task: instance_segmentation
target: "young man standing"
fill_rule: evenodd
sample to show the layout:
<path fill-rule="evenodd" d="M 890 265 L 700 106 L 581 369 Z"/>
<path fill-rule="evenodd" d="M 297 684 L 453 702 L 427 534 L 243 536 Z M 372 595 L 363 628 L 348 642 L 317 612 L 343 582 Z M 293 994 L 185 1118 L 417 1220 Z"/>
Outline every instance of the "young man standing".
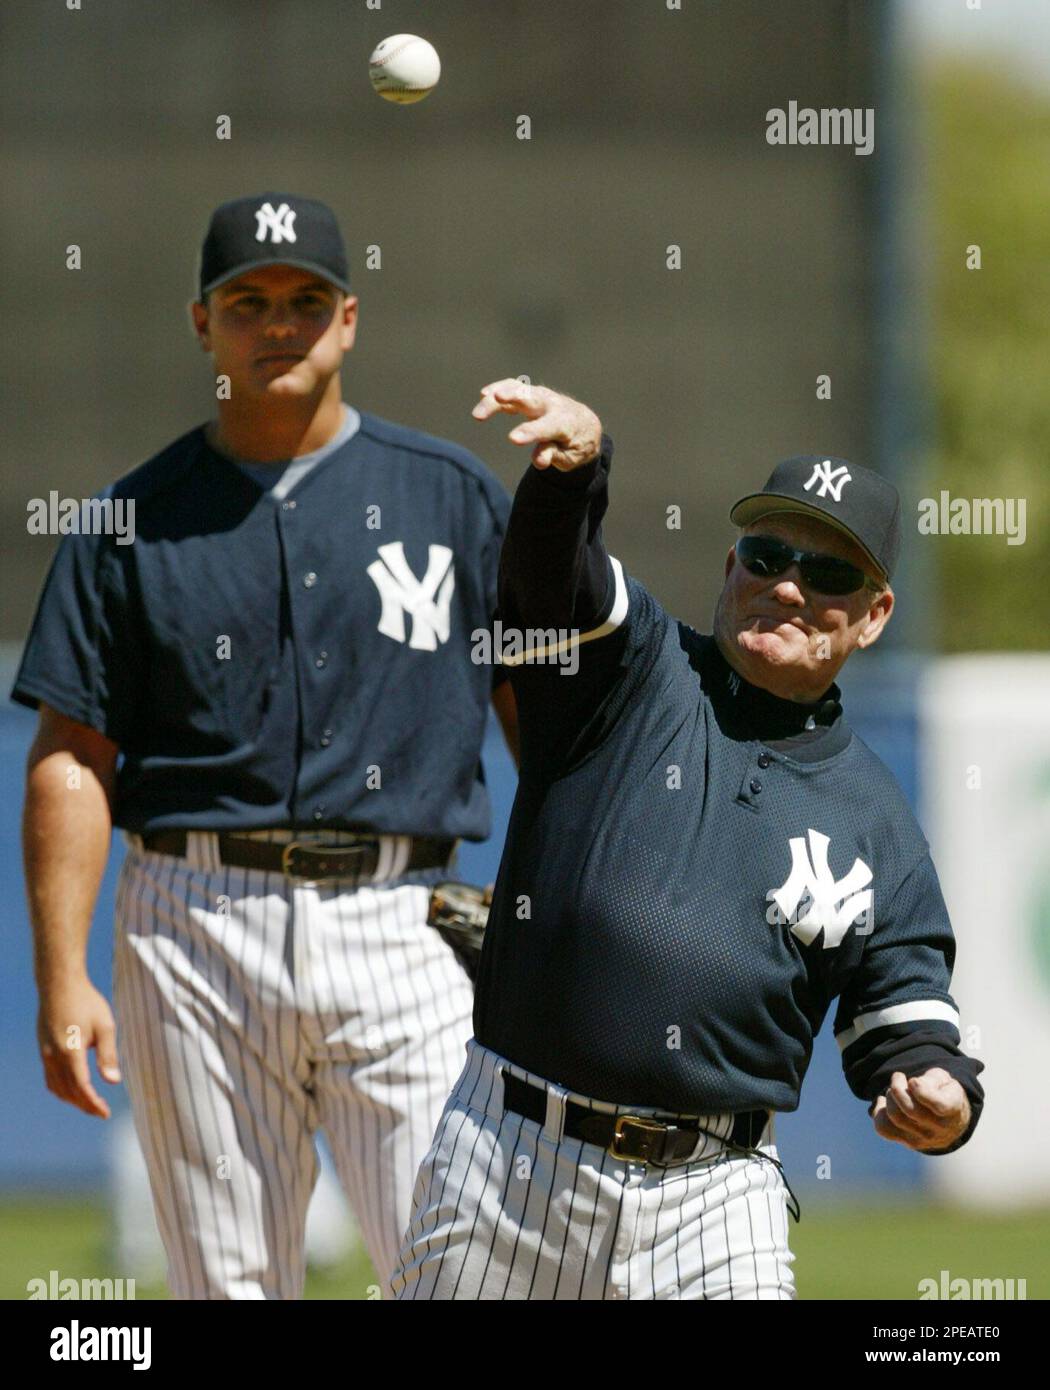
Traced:
<path fill-rule="evenodd" d="M 39 1038 L 49 1090 L 90 1114 L 109 1115 L 86 1064 L 92 1046 L 107 1082 L 126 1077 L 175 1294 L 183 1298 L 296 1298 L 303 1288 L 303 1222 L 318 1168 L 312 1134 L 323 1127 L 374 1264 L 386 1274 L 407 1220 L 412 1182 L 470 1037 L 471 984 L 449 946 L 426 922 L 429 886 L 447 873 L 457 839 L 485 837 L 489 813 L 479 758 L 490 698 L 514 743 L 514 697 L 470 658 L 471 633 L 491 622 L 508 499 L 496 480 L 467 449 L 354 409 L 343 402 L 340 368 L 355 339 L 358 306 L 337 221 L 324 203 L 272 192 L 220 205 L 204 240 L 193 326 L 217 373 L 218 414 L 112 485 L 107 494 L 134 509 L 134 543 L 92 534 L 63 537 L 41 599 L 12 695 L 41 712 L 28 770 L 24 840 L 40 1002 Z M 108 1003 L 86 976 L 86 940 L 114 824 L 128 842 L 118 893 L 114 987 L 120 1046 Z"/>

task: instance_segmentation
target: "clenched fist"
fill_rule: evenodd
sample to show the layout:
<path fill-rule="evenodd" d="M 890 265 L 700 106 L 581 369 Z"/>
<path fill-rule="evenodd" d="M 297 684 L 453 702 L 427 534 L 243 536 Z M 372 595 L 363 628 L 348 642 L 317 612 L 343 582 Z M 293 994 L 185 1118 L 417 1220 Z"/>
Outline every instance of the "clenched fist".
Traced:
<path fill-rule="evenodd" d="M 592 461 L 600 452 L 602 427 L 598 416 L 584 404 L 542 385 L 527 385 L 515 378 L 506 378 L 481 388 L 481 399 L 471 412 L 477 420 L 484 420 L 499 412 L 525 415 L 528 419 L 509 433 L 509 440 L 516 444 L 533 444 L 532 463 L 539 469 L 553 467 L 562 471 L 570 471 Z"/>
<path fill-rule="evenodd" d="M 919 1075 L 909 1078 L 900 1072 L 893 1073 L 889 1089 L 877 1098 L 872 1114 L 876 1130 L 882 1137 L 919 1151 L 947 1148 L 967 1130 L 972 1115 L 969 1100 L 962 1086 L 944 1068 L 934 1067 Z"/>

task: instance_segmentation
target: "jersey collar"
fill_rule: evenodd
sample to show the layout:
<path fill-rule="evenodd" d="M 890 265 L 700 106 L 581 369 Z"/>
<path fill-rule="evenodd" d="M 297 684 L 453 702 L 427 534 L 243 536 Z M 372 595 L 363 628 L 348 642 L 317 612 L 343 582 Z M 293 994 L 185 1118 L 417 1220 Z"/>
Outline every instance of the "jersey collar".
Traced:
<path fill-rule="evenodd" d="M 829 756 L 850 740 L 842 717 L 841 690 L 834 682 L 818 702 L 806 703 L 783 699 L 745 680 L 728 664 L 712 636 L 710 640 L 710 695 L 718 710 L 732 728 L 734 736 L 759 740 L 778 750 L 807 761 Z"/>

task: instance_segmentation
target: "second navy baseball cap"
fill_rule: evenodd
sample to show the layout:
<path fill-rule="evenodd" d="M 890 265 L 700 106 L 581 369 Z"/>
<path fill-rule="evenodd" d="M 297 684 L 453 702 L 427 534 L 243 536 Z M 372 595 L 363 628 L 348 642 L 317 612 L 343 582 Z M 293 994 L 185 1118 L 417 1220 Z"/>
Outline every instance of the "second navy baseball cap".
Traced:
<path fill-rule="evenodd" d="M 287 193 L 266 192 L 225 202 L 214 210 L 202 247 L 199 271 L 199 292 L 201 300 L 210 290 L 258 266 L 281 264 L 312 271 L 349 293 L 348 257 L 335 213 L 325 203 Z"/>
<path fill-rule="evenodd" d="M 901 502 L 896 486 L 873 471 L 838 458 L 815 455 L 796 456 L 777 464 L 762 491 L 741 497 L 730 510 L 730 521 L 742 527 L 772 512 L 795 512 L 813 516 L 831 524 L 852 538 L 863 549 L 885 580 L 891 578 L 899 556 L 901 540 Z"/>

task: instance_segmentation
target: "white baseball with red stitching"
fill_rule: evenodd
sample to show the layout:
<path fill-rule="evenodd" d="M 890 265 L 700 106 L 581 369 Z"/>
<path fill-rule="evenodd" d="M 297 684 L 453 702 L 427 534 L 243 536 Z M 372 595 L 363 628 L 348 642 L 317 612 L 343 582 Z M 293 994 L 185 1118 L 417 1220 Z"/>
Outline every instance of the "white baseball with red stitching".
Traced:
<path fill-rule="evenodd" d="M 413 34 L 396 34 L 386 38 L 377 45 L 369 60 L 369 74 L 373 87 L 384 99 L 403 104 L 417 102 L 427 96 L 437 84 L 441 70 L 440 60 L 435 48 L 426 40 Z"/>

